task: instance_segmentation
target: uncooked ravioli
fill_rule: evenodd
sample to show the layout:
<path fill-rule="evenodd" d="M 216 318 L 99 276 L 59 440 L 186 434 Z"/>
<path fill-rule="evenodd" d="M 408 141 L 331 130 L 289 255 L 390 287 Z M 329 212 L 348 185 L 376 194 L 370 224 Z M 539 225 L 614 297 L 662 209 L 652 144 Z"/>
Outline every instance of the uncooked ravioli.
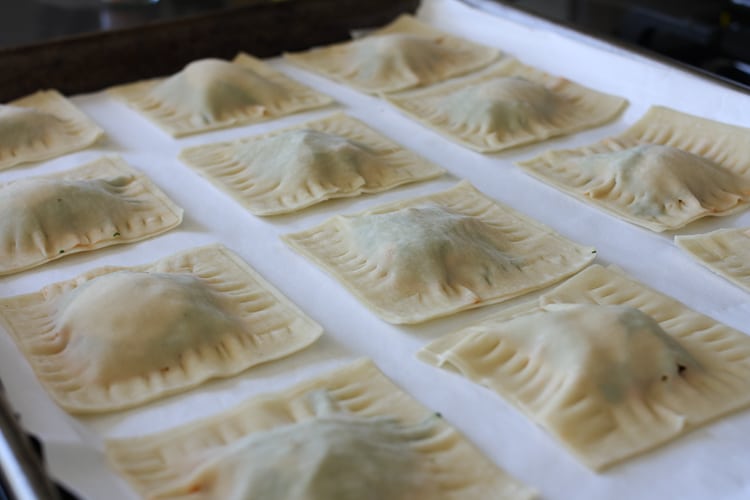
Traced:
<path fill-rule="evenodd" d="M 0 219 L 0 275 L 21 271 L 72 254 L 149 238 L 179 225 L 182 219 L 182 211 L 143 174 L 132 169 L 119 157 L 106 157 L 76 168 L 45 176 L 23 178 L 0 185 L 0 213 L 14 215 Z"/>
<path fill-rule="evenodd" d="M 425 180 L 442 174 L 443 170 L 377 133 L 359 121 L 342 114 L 337 114 L 327 118 L 287 128 L 267 134 L 246 138 L 231 142 L 204 145 L 186 149 L 180 155 L 181 159 L 228 193 L 255 215 L 271 215 L 292 212 L 328 199 L 383 191 L 405 183 Z"/>
<path fill-rule="evenodd" d="M 387 99 L 406 114 L 465 146 L 481 152 L 494 152 L 601 125 L 616 118 L 628 103 L 625 99 L 593 90 L 562 78 L 552 76 L 512 59 L 505 59 L 479 73 L 454 81 L 428 88 L 388 95 Z"/>
<path fill-rule="evenodd" d="M 408 15 L 403 15 L 391 24 L 360 39 L 298 53 L 284 54 L 288 61 L 368 93 L 393 92 L 434 83 L 482 68 L 500 56 L 500 51 L 479 45 L 442 32 L 420 22 Z"/>
<path fill-rule="evenodd" d="M 237 500 L 248 498 L 329 500 L 334 499 L 444 500 L 531 499 L 536 494 L 492 464 L 440 417 L 424 408 L 396 387 L 369 361 L 363 360 L 317 377 L 279 393 L 256 397 L 216 416 L 157 434 L 107 442 L 107 456 L 139 494 L 149 498 L 177 499 L 189 495 L 197 500 L 220 499 Z"/>
<path fill-rule="evenodd" d="M 450 190 L 437 194 L 389 204 L 358 214 L 334 217 L 314 228 L 285 236 L 285 242 L 328 271 L 377 314 L 391 323 L 414 323 L 505 300 L 551 284 L 582 269 L 595 257 L 594 249 L 575 244 L 540 224 L 482 195 L 465 181 Z"/>
<path fill-rule="evenodd" d="M 109 267 L 94 270 L 71 280 L 50 285 L 39 292 L 0 300 L 0 319 L 54 399 L 67 410 L 74 413 L 104 412 L 130 407 L 193 387 L 211 378 L 231 376 L 252 366 L 285 356 L 305 348 L 320 336 L 322 329 L 267 283 L 238 257 L 218 244 L 182 252 L 148 265 L 129 268 Z"/>
<path fill-rule="evenodd" d="M 679 235 L 675 237 L 675 244 L 687 252 L 700 263 L 716 273 L 731 281 L 745 290 L 750 292 L 750 228 L 724 228 L 706 234 L 686 235 Z"/>
<path fill-rule="evenodd" d="M 463 330 L 435 341 L 418 353 L 420 359 L 432 365 L 454 370 L 498 393 L 547 430 L 587 466 L 599 470 L 675 438 L 696 426 L 750 404 L 750 339 L 745 335 L 691 310 L 673 299 L 656 292 L 614 270 L 593 266 L 539 298 L 507 309 Z"/>
<path fill-rule="evenodd" d="M 242 335 L 243 325 L 239 318 L 224 302 L 218 293 L 192 274 L 133 271 L 124 270 L 103 275 L 84 283 L 64 296 L 56 319 L 55 344 L 50 346 L 48 353 L 60 351 L 76 376 L 86 384 L 110 386 L 147 373 L 171 370 L 181 357 L 193 350 L 200 351 L 214 346 L 229 338 Z"/>
<path fill-rule="evenodd" d="M 86 148 L 94 143 L 103 135 L 103 131 L 71 103 L 55 90 L 47 90 L 36 93 L 0 106 L 0 169 L 11 167 L 18 164 L 43 160 Z"/>
<path fill-rule="evenodd" d="M 666 108 L 654 107 L 632 127 L 620 135 L 588 146 L 570 150 L 551 151 L 518 164 L 531 174 L 582 200 L 590 202 L 627 221 L 655 231 L 676 230 L 702 217 L 728 215 L 746 208 L 750 199 L 750 130 L 685 114 Z"/>
<path fill-rule="evenodd" d="M 168 78 L 148 80 L 114 87 L 108 91 L 143 114 L 173 136 L 182 136 L 217 129 L 264 121 L 330 104 L 333 100 L 287 77 L 261 61 L 241 52 L 232 62 L 216 59 L 202 59 L 188 64 L 183 70 Z"/>

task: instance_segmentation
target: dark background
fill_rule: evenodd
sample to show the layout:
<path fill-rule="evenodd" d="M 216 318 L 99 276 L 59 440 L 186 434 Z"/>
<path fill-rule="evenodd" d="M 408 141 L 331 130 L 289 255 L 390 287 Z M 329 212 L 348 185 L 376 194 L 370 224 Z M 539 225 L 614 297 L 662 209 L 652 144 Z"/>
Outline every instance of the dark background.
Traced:
<path fill-rule="evenodd" d="M 585 32 L 597 35 L 662 55 L 704 71 L 730 80 L 746 89 L 750 89 L 750 0 L 509 0 L 504 2 L 568 25 Z"/>
<path fill-rule="evenodd" d="M 512 5 L 582 31 L 659 54 L 750 89 L 750 0 L 489 0 Z M 190 17 L 224 9 L 268 2 L 263 0 L 160 0 L 153 4 L 146 0 L 111 0 L 107 3 L 99 0 L 0 0 L 0 48 L 20 46 L 63 38 L 75 34 L 131 27 L 167 20 Z"/>

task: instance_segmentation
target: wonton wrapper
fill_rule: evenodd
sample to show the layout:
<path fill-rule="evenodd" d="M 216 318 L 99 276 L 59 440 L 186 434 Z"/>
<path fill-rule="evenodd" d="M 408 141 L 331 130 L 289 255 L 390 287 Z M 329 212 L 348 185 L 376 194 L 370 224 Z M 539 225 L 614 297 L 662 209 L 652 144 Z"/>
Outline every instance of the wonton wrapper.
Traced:
<path fill-rule="evenodd" d="M 706 234 L 678 236 L 675 237 L 675 244 L 687 252 L 694 258 L 714 272 L 747 291 L 750 292 L 750 228 L 730 228 L 720 229 Z"/>
<path fill-rule="evenodd" d="M 582 200 L 593 204 L 624 220 L 658 232 L 678 229 L 702 217 L 727 215 L 746 208 L 750 197 L 750 129 L 725 124 L 686 114 L 665 107 L 652 107 L 639 121 L 622 134 L 585 147 L 568 150 L 549 151 L 537 157 L 518 164 L 532 175 Z"/>
<path fill-rule="evenodd" d="M 495 391 L 552 434 L 581 461 L 591 468 L 598 470 L 667 442 L 697 426 L 750 404 L 750 337 L 687 308 L 682 304 L 631 279 L 618 271 L 595 265 L 535 300 L 510 308 L 475 325 L 431 343 L 418 353 L 418 358 L 432 365 L 458 371 L 468 378 Z"/>
<path fill-rule="evenodd" d="M 616 118 L 628 103 L 625 99 L 595 91 L 560 77 L 554 77 L 512 59 L 505 59 L 477 75 L 425 89 L 417 90 L 385 97 L 393 104 L 411 117 L 434 129 L 448 138 L 476 151 L 487 153 L 536 142 L 602 125 Z"/>
<path fill-rule="evenodd" d="M 542 225 L 486 197 L 465 181 L 448 191 L 418 198 L 392 203 L 354 215 L 334 217 L 314 228 L 282 237 L 287 244 L 325 269 L 341 282 L 360 300 L 383 319 L 392 323 L 415 323 L 492 303 L 500 302 L 549 285 L 575 273 L 595 259 L 594 249 L 575 244 Z"/>
<path fill-rule="evenodd" d="M 368 360 L 362 360 L 275 394 L 259 396 L 216 416 L 157 434 L 107 442 L 107 454 L 110 460 L 141 495 L 147 498 L 175 498 L 236 500 L 250 498 L 268 500 L 307 499 L 448 500 L 531 499 L 535 493 L 498 469 L 437 415 L 428 411 L 394 385 Z"/>
<path fill-rule="evenodd" d="M 176 205 L 143 174 L 132 169 L 119 157 L 106 157 L 73 169 L 50 175 L 20 179 L 0 185 L 0 213 L 7 215 L 0 219 L 0 275 L 22 271 L 65 256 L 118 244 L 133 242 L 152 237 L 181 224 L 183 211 Z"/>
<path fill-rule="evenodd" d="M 434 83 L 477 70 L 486 66 L 502 54 L 496 49 L 480 45 L 443 32 L 423 23 L 408 15 L 402 15 L 390 24 L 360 39 L 309 50 L 305 52 L 284 54 L 285 59 L 306 69 L 321 74 L 366 93 L 393 92 Z"/>
<path fill-rule="evenodd" d="M 192 62 L 181 71 L 170 77 L 154 79 L 113 87 L 109 92 L 140 112 L 174 137 L 265 121 L 331 104 L 334 100 L 291 79 L 260 60 L 240 52 L 232 62 L 216 59 L 204 59 Z"/>
<path fill-rule="evenodd" d="M 234 141 L 188 148 L 181 153 L 180 158 L 256 215 L 272 215 L 292 212 L 331 198 L 348 197 L 384 191 L 406 183 L 424 180 L 441 175 L 443 170 L 377 133 L 358 120 L 342 114 L 337 114 L 326 118 L 266 134 Z"/>
<path fill-rule="evenodd" d="M 56 90 L 41 91 L 0 106 L 0 170 L 23 163 L 40 161 L 83 149 L 95 143 L 104 133 L 99 127 Z"/>
<path fill-rule="evenodd" d="M 183 251 L 149 265 L 126 268 L 110 266 L 93 270 L 71 280 L 50 285 L 36 293 L 0 299 L 0 319 L 30 363 L 40 381 L 63 408 L 74 413 L 93 413 L 123 409 L 194 387 L 211 378 L 232 376 L 252 366 L 286 356 L 307 347 L 321 335 L 322 328 L 306 316 L 238 257 L 219 244 Z"/>

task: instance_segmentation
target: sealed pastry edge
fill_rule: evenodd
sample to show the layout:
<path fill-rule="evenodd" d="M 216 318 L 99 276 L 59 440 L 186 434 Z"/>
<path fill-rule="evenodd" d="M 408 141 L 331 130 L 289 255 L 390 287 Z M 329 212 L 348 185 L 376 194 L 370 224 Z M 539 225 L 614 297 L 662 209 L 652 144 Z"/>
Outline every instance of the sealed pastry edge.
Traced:
<path fill-rule="evenodd" d="M 560 160 L 560 155 L 564 155 L 566 160 L 572 158 L 582 158 L 596 153 L 613 152 L 640 144 L 650 144 L 670 146 L 714 162 L 720 167 L 750 180 L 750 137 L 750 128 L 733 125 L 693 115 L 662 106 L 652 106 L 634 124 L 619 134 L 584 146 L 567 149 L 548 150 L 529 159 L 515 162 L 524 172 L 578 200 L 619 219 L 655 232 L 675 231 L 705 217 L 723 217 L 747 210 L 750 200 L 743 202 L 732 208 L 718 213 L 707 213 L 690 218 L 680 225 L 670 225 L 641 219 L 618 210 L 584 195 L 568 184 L 556 180 L 543 172 L 553 163 Z M 722 151 L 710 146 L 707 151 L 714 152 L 709 156 L 700 153 L 707 148 L 680 148 L 680 143 L 686 141 L 703 143 L 706 139 L 707 132 L 711 132 L 714 140 L 727 141 L 740 148 L 731 157 L 732 166 L 725 165 L 726 161 L 720 161 Z M 647 133 L 657 134 L 663 138 L 657 141 L 644 140 L 643 135 Z M 679 126 L 690 131 L 685 138 L 680 139 Z M 736 164 L 745 159 L 744 166 Z M 675 135 L 669 126 L 678 131 Z"/>
<path fill-rule="evenodd" d="M 155 231 L 144 233 L 141 237 L 127 239 L 119 236 L 93 243 L 85 248 L 66 248 L 63 253 L 54 254 L 30 264 L 18 267 L 6 267 L 0 264 L 0 276 L 19 273 L 74 254 L 90 252 L 116 245 L 133 243 L 155 237 L 179 226 L 182 222 L 184 210 L 168 197 L 164 191 L 160 188 L 144 173 L 133 168 L 118 155 L 109 155 L 63 171 L 26 178 L 27 179 L 95 180 L 102 177 L 91 176 L 88 172 L 99 170 L 109 170 L 113 173 L 118 172 L 133 176 L 145 189 L 154 200 L 159 202 L 165 210 L 175 216 L 175 223 L 167 224 Z M 21 179 L 0 184 L 0 194 L 4 187 Z M 81 172 L 81 177 L 74 177 Z M 109 175 L 105 171 L 104 175 Z"/>
<path fill-rule="evenodd" d="M 563 77 L 549 74 L 535 67 L 527 65 L 516 59 L 509 57 L 498 60 L 476 72 L 464 75 L 422 88 L 412 89 L 380 95 L 403 115 L 419 123 L 453 142 L 477 152 L 487 154 L 495 153 L 532 144 L 537 144 L 557 137 L 566 136 L 603 126 L 617 119 L 629 104 L 627 99 L 591 88 Z M 580 120 L 567 127 L 553 127 L 545 125 L 548 130 L 541 135 L 525 130 L 508 134 L 513 138 L 495 146 L 489 145 L 483 146 L 466 138 L 466 134 L 459 134 L 444 126 L 434 123 L 431 119 L 400 103 L 409 103 L 424 97 L 428 98 L 447 97 L 457 90 L 464 89 L 468 85 L 484 82 L 497 77 L 512 77 L 520 76 L 547 88 L 551 84 L 563 86 L 562 92 L 551 90 L 553 94 L 562 96 L 569 99 L 577 97 L 584 101 L 584 105 L 595 106 L 599 112 L 595 119 Z"/>
<path fill-rule="evenodd" d="M 747 241 L 746 243 L 750 246 L 750 228 L 745 227 L 743 228 L 723 228 L 702 234 L 690 235 L 676 235 L 674 238 L 675 245 L 690 256 L 693 260 L 718 276 L 728 281 L 746 292 L 750 293 L 750 278 L 731 272 L 724 262 L 725 257 L 721 257 L 717 254 L 714 254 L 714 259 L 710 260 L 702 256 L 702 254 L 696 246 L 703 247 L 705 243 L 715 242 L 715 238 L 733 234 L 734 233 L 741 233 Z M 750 271 L 750 259 L 743 263 L 746 265 L 746 269 Z"/>
<path fill-rule="evenodd" d="M 291 87 L 293 92 L 305 92 L 310 98 L 315 98 L 317 102 L 287 111 L 259 118 L 247 117 L 238 119 L 234 118 L 214 122 L 200 126 L 191 126 L 183 129 L 156 116 L 149 110 L 144 110 L 139 102 L 151 88 L 170 77 L 180 73 L 185 67 L 174 73 L 162 77 L 147 79 L 119 85 L 108 88 L 106 92 L 122 102 L 146 120 L 174 138 L 196 135 L 211 131 L 237 127 L 272 121 L 286 116 L 308 112 L 332 105 L 336 102 L 333 98 L 277 70 L 263 61 L 247 53 L 241 51 L 230 61 L 224 61 L 246 67 L 264 76 L 269 76 L 285 82 Z M 190 61 L 195 63 L 201 59 Z"/>
<path fill-rule="evenodd" d="M 301 231 L 281 235 L 280 238 L 291 248 L 310 261 L 351 294 L 363 305 L 382 319 L 393 324 L 417 324 L 452 315 L 459 312 L 507 301 L 550 286 L 576 274 L 587 267 L 596 257 L 596 250 L 592 247 L 580 244 L 562 235 L 550 227 L 477 190 L 469 181 L 462 180 L 451 188 L 439 192 L 407 199 L 391 202 L 355 213 L 334 215 L 315 226 Z M 533 285 L 521 291 L 486 299 L 478 303 L 468 304 L 460 304 L 439 312 L 413 314 L 407 317 L 395 311 L 372 304 L 367 295 L 351 282 L 348 277 L 337 269 L 332 269 L 328 262 L 317 254 L 308 250 L 307 246 L 297 241 L 297 238 L 313 234 L 331 223 L 336 218 L 388 213 L 402 208 L 406 208 L 426 201 L 430 201 L 462 191 L 480 196 L 510 215 L 539 232 L 562 241 L 585 256 L 577 265 L 572 267 L 553 281 Z"/>
<path fill-rule="evenodd" d="M 589 267 L 577 275 L 547 290 L 537 298 L 525 301 L 508 307 L 490 315 L 475 323 L 463 327 L 457 331 L 439 338 L 422 347 L 415 355 L 416 359 L 434 367 L 456 373 L 470 383 L 479 385 L 511 405 L 531 423 L 541 426 L 545 432 L 579 461 L 595 471 L 599 472 L 662 447 L 697 429 L 742 410 L 750 407 L 750 389 L 745 394 L 737 396 L 741 401 L 734 400 L 722 409 L 705 418 L 683 415 L 683 423 L 677 432 L 666 435 L 607 460 L 603 460 L 594 453 L 590 456 L 583 450 L 568 442 L 539 420 L 533 410 L 516 401 L 512 392 L 505 394 L 464 373 L 451 361 L 445 357 L 456 346 L 473 330 L 482 328 L 487 324 L 497 320 L 508 320 L 534 312 L 543 304 L 571 303 L 566 301 L 560 302 L 555 301 L 557 293 L 575 285 L 584 286 L 587 281 L 594 281 L 598 274 L 627 282 L 637 288 L 645 295 L 658 296 L 674 307 L 681 309 L 680 315 L 693 315 L 712 324 L 711 328 L 720 328 L 741 340 L 746 348 L 750 348 L 750 340 L 743 333 L 692 309 L 673 298 L 646 285 L 632 278 L 615 265 L 605 267 L 596 264 Z M 714 356 L 724 352 L 718 347 L 708 346 L 713 340 L 697 339 L 690 339 L 691 344 L 697 343 Z M 671 333 L 666 329 L 670 337 L 679 341 L 681 337 Z M 580 303 L 600 304 L 598 301 L 589 302 L 584 299 Z M 746 356 L 745 362 L 746 368 L 750 368 L 747 360 L 750 356 Z M 705 405 L 713 402 L 706 399 Z M 750 375 L 750 370 L 744 370 Z M 607 302 L 602 304 L 614 305 Z M 658 323 L 663 323 L 655 318 Z"/>
<path fill-rule="evenodd" d="M 61 408 L 74 415 L 97 414 L 108 414 L 144 405 L 177 394 L 188 392 L 212 380 L 228 379 L 236 376 L 253 367 L 276 361 L 300 352 L 314 343 L 324 332 L 323 327 L 302 310 L 240 257 L 220 243 L 215 243 L 191 248 L 174 253 L 146 264 L 125 267 L 109 265 L 92 269 L 70 279 L 48 284 L 40 290 L 35 292 L 7 297 L 0 297 L 0 325 L 12 339 L 25 360 L 31 367 L 37 380 L 45 389 L 47 393 Z M 247 365 L 235 372 L 226 374 L 216 373 L 142 396 L 132 401 L 87 405 L 76 404 L 62 397 L 66 392 L 59 393 L 50 382 L 38 375 L 35 363 L 31 359 L 24 344 L 23 338 L 27 333 L 18 331 L 4 314 L 7 309 L 23 309 L 49 301 L 46 297 L 48 288 L 73 285 L 73 289 L 97 277 L 120 271 L 148 271 L 163 263 L 178 259 L 187 255 L 213 251 L 222 255 L 258 284 L 258 289 L 271 295 L 275 303 L 284 308 L 294 319 L 290 322 L 303 321 L 308 328 L 304 335 L 296 334 L 305 338 L 304 342 L 290 351 L 286 350 L 282 352 Z"/>
<path fill-rule="evenodd" d="M 31 108 L 54 115 L 68 123 L 76 124 L 82 128 L 80 140 L 66 142 L 66 144 L 50 150 L 48 148 L 36 154 L 21 155 L 0 160 L 0 170 L 11 168 L 23 164 L 44 161 L 88 148 L 97 142 L 105 135 L 104 130 L 67 98 L 54 89 L 38 91 L 7 103 L 7 105 Z"/>
<path fill-rule="evenodd" d="M 300 52 L 283 52 L 283 58 L 290 63 L 309 71 L 361 92 L 382 97 L 383 94 L 399 92 L 413 88 L 423 88 L 440 82 L 434 82 L 426 84 L 408 85 L 392 90 L 379 90 L 361 86 L 348 79 L 323 71 L 313 62 L 307 61 L 309 55 L 329 49 L 344 47 L 353 42 L 362 40 L 368 36 L 390 34 L 412 34 L 428 37 L 438 37 L 450 39 L 459 44 L 485 51 L 485 57 L 486 61 L 471 68 L 454 74 L 441 80 L 445 81 L 480 71 L 497 60 L 506 57 L 505 53 L 499 49 L 472 41 L 446 31 L 441 30 L 421 21 L 415 17 L 408 14 L 402 14 L 392 22 L 382 27 L 369 32 L 365 36 L 327 45 L 320 46 Z"/>
<path fill-rule="evenodd" d="M 263 414 L 265 406 L 272 406 L 276 412 L 279 404 L 285 406 L 292 424 L 311 418 L 305 396 L 315 390 L 335 391 L 352 386 L 359 387 L 366 397 L 367 405 L 361 403 L 362 395 L 346 399 L 342 401 L 333 394 L 335 402 L 342 403 L 342 409 L 352 415 L 365 417 L 392 416 L 406 424 L 413 424 L 435 414 L 386 376 L 369 358 L 361 358 L 274 392 L 254 395 L 212 416 L 190 422 L 160 432 L 134 437 L 105 440 L 105 454 L 110 464 L 136 491 L 145 496 L 153 489 L 136 482 L 136 476 L 127 471 L 128 460 L 140 464 L 145 456 L 160 454 L 165 446 L 200 435 L 208 429 L 224 424 L 229 426 L 236 425 L 244 419 L 245 425 L 253 420 L 246 415 Z M 482 465 L 478 476 L 486 481 L 492 477 L 495 487 L 502 488 L 503 498 L 530 500 L 538 498 L 537 492 L 513 477 L 498 466 L 483 453 L 454 426 L 441 418 L 439 426 L 454 436 L 462 455 L 471 459 L 474 465 Z M 270 425 L 265 421 L 243 434 L 249 435 L 289 424 L 285 422 Z M 164 461 L 160 459 L 160 467 L 169 470 Z M 352 407 L 346 405 L 350 399 Z"/>
<path fill-rule="evenodd" d="M 312 206 L 331 200 L 342 198 L 348 198 L 388 191 L 403 185 L 431 180 L 445 174 L 446 170 L 431 162 L 387 136 L 372 128 L 366 123 L 343 112 L 339 111 L 328 116 L 260 134 L 242 137 L 231 141 L 223 141 L 188 147 L 181 150 L 179 156 L 180 160 L 249 212 L 258 216 L 271 216 L 298 213 Z M 378 140 L 383 146 L 388 145 L 390 150 L 388 154 L 401 154 L 411 159 L 408 169 L 415 171 L 410 178 L 378 188 L 369 188 L 365 186 L 353 191 L 343 191 L 312 199 L 308 202 L 291 208 L 262 210 L 253 206 L 251 200 L 223 181 L 223 177 L 214 175 L 207 171 L 212 165 L 191 157 L 207 149 L 229 151 L 236 146 L 257 143 L 278 136 L 287 132 L 309 128 L 324 132 L 331 127 L 330 123 L 346 124 L 350 123 L 359 130 L 368 135 L 367 139 Z M 371 142 L 357 138 L 351 133 L 335 133 L 335 135 L 371 146 Z M 386 153 L 378 151 L 375 156 L 382 158 Z M 244 165 L 238 161 L 238 165 Z"/>

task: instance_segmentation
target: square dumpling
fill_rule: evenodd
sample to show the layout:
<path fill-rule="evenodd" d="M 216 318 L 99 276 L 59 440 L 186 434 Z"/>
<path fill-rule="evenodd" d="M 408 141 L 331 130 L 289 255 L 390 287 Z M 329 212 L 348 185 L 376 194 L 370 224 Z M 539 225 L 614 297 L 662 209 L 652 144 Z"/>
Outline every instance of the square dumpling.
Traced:
<path fill-rule="evenodd" d="M 486 66 L 502 55 L 499 50 L 477 44 L 443 32 L 423 23 L 408 15 L 402 15 L 390 24 L 359 39 L 297 53 L 284 54 L 285 59 L 308 70 L 316 72 L 363 92 L 374 93 L 393 92 L 415 87 L 427 85 L 471 72 Z"/>
<path fill-rule="evenodd" d="M 664 107 L 652 107 L 639 121 L 620 135 L 577 149 L 549 151 L 537 157 L 517 164 L 532 175 L 585 202 L 590 203 L 624 220 L 658 232 L 678 229 L 702 217 L 727 215 L 746 208 L 750 197 L 750 129 L 726 124 L 686 114 Z"/>
<path fill-rule="evenodd" d="M 349 499 L 408 500 L 525 500 L 537 497 L 535 493 L 494 465 L 437 414 L 426 409 L 388 380 L 370 360 L 361 360 L 275 394 L 258 396 L 216 416 L 156 434 L 106 442 L 106 450 L 110 461 L 142 497 L 150 498 L 206 500 L 210 499 L 317 500 Z"/>
<path fill-rule="evenodd" d="M 9 215 L 0 219 L 0 275 L 22 271 L 65 256 L 118 244 L 129 243 L 152 237 L 178 226 L 182 220 L 183 211 L 160 190 L 143 174 L 132 169 L 120 157 L 105 157 L 73 169 L 49 175 L 19 179 L 0 185 L 0 213 Z"/>
<path fill-rule="evenodd" d="M 503 301 L 552 284 L 579 271 L 595 258 L 595 249 L 576 244 L 555 233 L 549 228 L 485 196 L 465 181 L 445 192 L 388 204 L 358 214 L 334 217 L 313 229 L 283 236 L 287 244 L 323 268 L 340 281 L 360 300 L 383 319 L 392 323 L 416 323 L 489 304 Z"/>
<path fill-rule="evenodd" d="M 582 462 L 596 471 L 663 444 L 708 421 L 750 405 L 750 337 L 713 320 L 611 268 L 594 265 L 535 300 L 508 309 L 466 329 L 433 342 L 418 353 L 418 358 L 432 365 L 453 370 L 495 391 L 549 432 Z"/>
<path fill-rule="evenodd" d="M 687 252 L 694 258 L 709 269 L 750 293 L 750 228 L 727 228 L 717 230 L 706 234 L 675 236 L 675 244 Z"/>
<path fill-rule="evenodd" d="M 336 114 L 327 118 L 240 140 L 193 147 L 182 151 L 180 158 L 256 215 L 271 215 L 289 213 L 332 198 L 348 197 L 388 190 L 402 184 L 430 179 L 443 174 L 443 170 L 369 128 L 360 121 L 342 114 Z"/>
<path fill-rule="evenodd" d="M 218 129 L 260 122 L 329 105 L 334 100 L 291 79 L 260 60 L 240 52 L 232 62 L 219 59 L 201 59 L 188 64 L 183 70 L 167 78 L 159 78 L 113 87 L 109 92 L 143 114 L 172 136 L 177 137 Z"/>
<path fill-rule="evenodd" d="M 628 104 L 625 99 L 596 91 L 560 77 L 555 77 L 513 59 L 505 59 L 476 75 L 432 87 L 386 96 L 389 101 L 409 116 L 464 146 L 483 153 L 495 152 L 602 125 L 616 118 Z"/>
<path fill-rule="evenodd" d="M 19 164 L 44 160 L 86 148 L 96 142 L 104 133 L 97 125 L 56 90 L 46 90 L 35 93 L 0 106 L 0 169 L 8 168 Z"/>
<path fill-rule="evenodd" d="M 151 264 L 132 267 L 106 267 L 93 270 L 70 280 L 49 285 L 36 293 L 0 299 L 0 322 L 11 335 L 41 382 L 60 406 L 72 413 L 93 413 L 119 410 L 192 388 L 209 379 L 232 376 L 252 366 L 287 356 L 308 346 L 321 335 L 322 329 L 238 257 L 219 244 L 181 252 Z"/>

